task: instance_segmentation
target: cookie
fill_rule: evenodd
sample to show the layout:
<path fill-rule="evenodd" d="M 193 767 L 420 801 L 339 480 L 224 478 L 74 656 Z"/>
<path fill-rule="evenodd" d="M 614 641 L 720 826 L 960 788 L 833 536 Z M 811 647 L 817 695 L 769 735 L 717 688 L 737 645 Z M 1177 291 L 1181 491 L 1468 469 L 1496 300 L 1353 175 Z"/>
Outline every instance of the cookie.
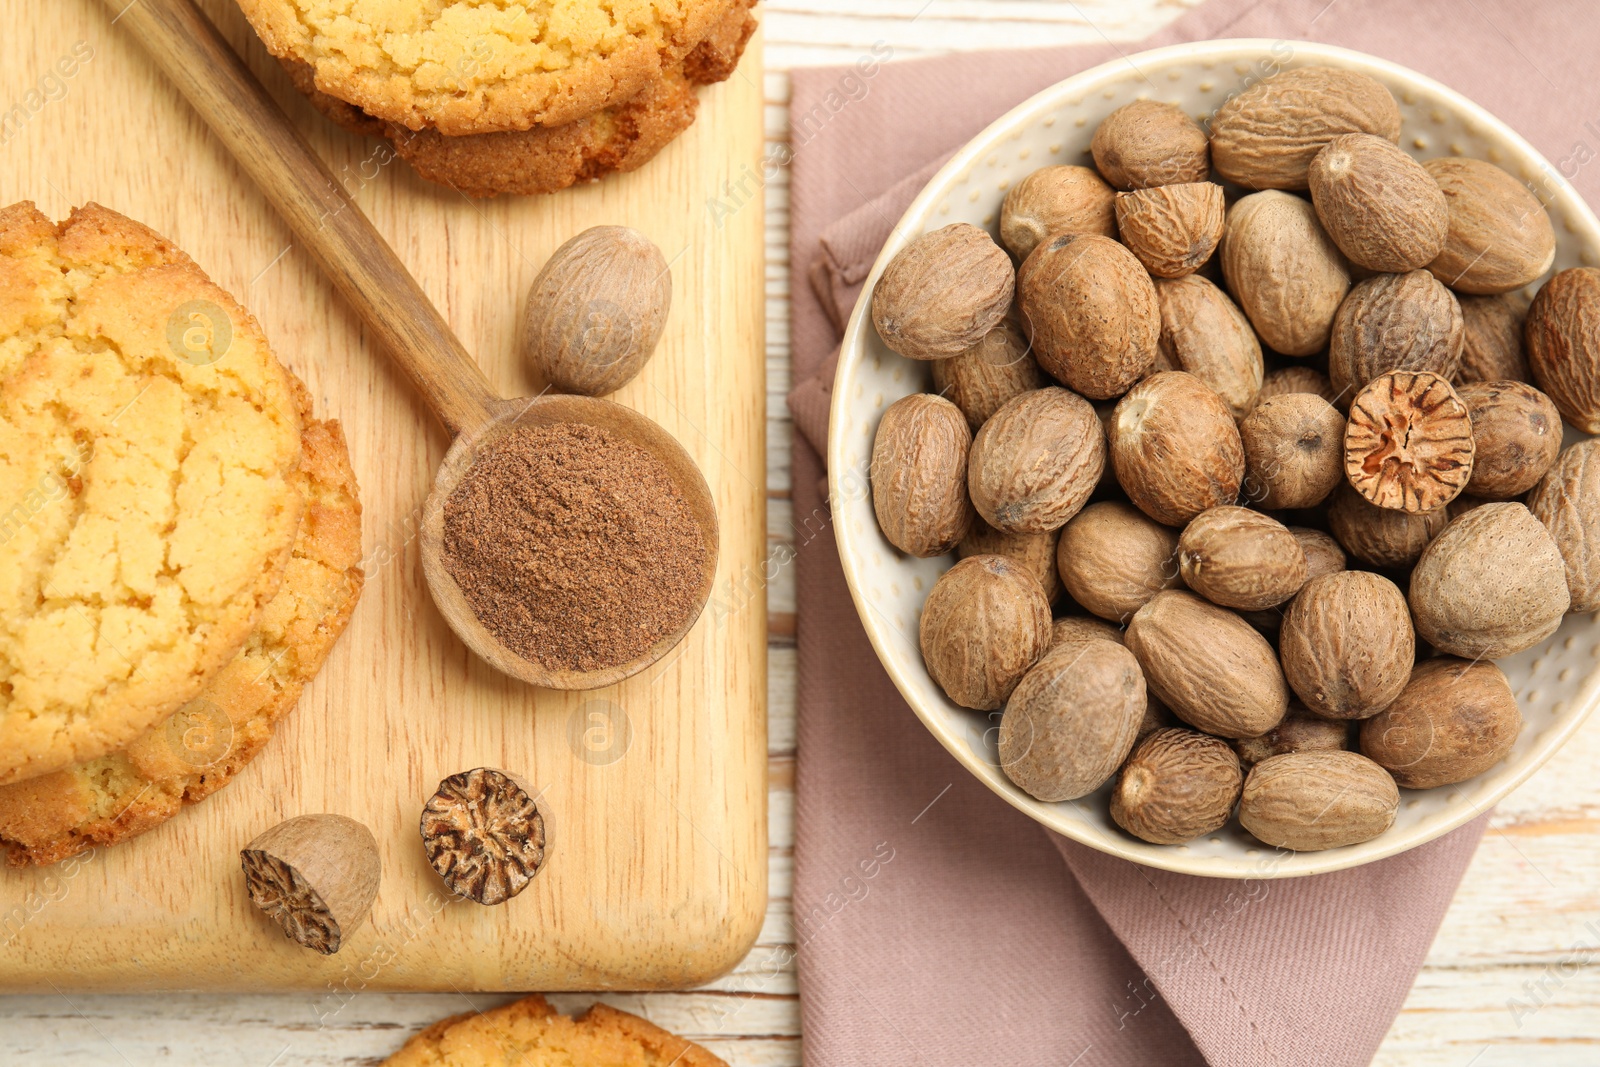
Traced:
<path fill-rule="evenodd" d="M 170 242 L 130 219 L 91 203 L 57 226 L 26 202 L 0 210 L 0 509 L 0 600 L 0 784 L 25 780 L 116 751 L 193 699 L 236 654 L 278 587 L 300 520 L 300 419 L 292 386 L 253 318 Z"/>
<path fill-rule="evenodd" d="M 269 741 L 279 720 L 294 706 L 303 688 L 319 670 L 353 612 L 362 587 L 360 505 L 342 431 L 337 422 L 307 421 L 303 436 L 304 458 L 297 482 L 307 503 L 282 583 L 243 648 L 202 693 L 165 722 L 150 728 L 124 750 L 0 789 L 0 846 L 10 866 L 49 865 L 93 847 L 107 847 L 155 828 L 229 783 Z"/>
<path fill-rule="evenodd" d="M 563 0 L 537 5 L 505 4 L 497 0 L 429 0 L 404 4 L 385 0 L 238 0 L 244 13 L 272 55 L 309 64 L 317 88 L 382 120 L 417 130 L 427 127 L 455 136 L 563 125 L 629 100 L 684 60 L 739 0 L 614 0 L 605 4 Z"/>
<path fill-rule="evenodd" d="M 397 156 L 404 159 L 424 178 L 478 198 L 506 194 L 532 195 L 554 192 L 579 182 L 593 181 L 609 173 L 630 171 L 643 165 L 693 122 L 698 104 L 693 87 L 725 79 L 733 71 L 756 24 L 741 0 L 681 64 L 625 102 L 561 126 L 463 136 L 447 136 L 432 128 L 416 130 L 374 118 L 357 107 L 317 90 L 311 66 L 295 61 L 283 62 L 297 88 L 335 123 L 359 135 L 388 138 Z"/>
<path fill-rule="evenodd" d="M 522 1067 L 569 1067 L 577 1063 L 589 1067 L 727 1067 L 725 1062 L 700 1046 L 675 1036 L 640 1017 L 597 1003 L 576 1019 L 559 1013 L 541 996 L 536 994 L 486 1012 L 467 1013 L 439 1021 L 412 1037 L 401 1050 L 384 1061 L 381 1067 L 488 1067 L 492 1064 L 516 1064 Z"/>

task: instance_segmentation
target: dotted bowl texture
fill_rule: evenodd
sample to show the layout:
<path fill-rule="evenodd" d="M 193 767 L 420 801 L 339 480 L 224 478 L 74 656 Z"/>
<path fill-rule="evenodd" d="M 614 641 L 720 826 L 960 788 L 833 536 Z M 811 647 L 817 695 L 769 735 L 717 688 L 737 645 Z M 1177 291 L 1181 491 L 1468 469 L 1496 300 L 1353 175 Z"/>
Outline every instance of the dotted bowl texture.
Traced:
<path fill-rule="evenodd" d="M 1099 850 L 1149 866 L 1197 875 L 1245 879 L 1290 877 L 1351 867 L 1399 853 L 1440 836 L 1486 811 L 1534 772 L 1575 731 L 1600 697 L 1600 628 L 1594 616 L 1569 616 L 1552 639 L 1499 663 L 1509 676 L 1526 723 L 1509 757 L 1490 771 L 1460 786 L 1402 792 L 1396 825 L 1372 842 L 1322 852 L 1294 853 L 1267 847 L 1234 825 L 1184 846 L 1149 845 L 1124 833 L 1109 820 L 1107 789 L 1075 802 L 1041 803 L 1009 783 L 997 764 L 998 713 L 972 712 L 950 703 L 926 672 L 917 643 L 919 616 L 926 594 L 953 558 L 918 559 L 902 556 L 883 538 L 875 522 L 867 478 L 873 435 L 885 407 L 911 392 L 932 390 L 928 367 L 902 358 L 885 348 L 871 325 L 870 292 L 885 264 L 916 235 L 956 222 L 976 224 L 996 236 L 1000 205 L 1008 187 L 1036 168 L 1061 162 L 1093 166 L 1089 148 L 1092 132 L 1107 114 L 1130 101 L 1149 98 L 1176 104 L 1203 123 L 1230 96 L 1282 68 L 1324 65 L 1364 71 L 1391 88 L 1403 116 L 1401 146 L 1420 160 L 1451 154 L 1490 160 L 1522 179 L 1547 206 L 1559 242 L 1553 270 L 1600 263 L 1600 222 L 1566 181 L 1522 138 L 1482 108 L 1442 85 L 1398 65 L 1353 51 L 1303 42 L 1226 40 L 1142 52 L 1084 72 L 1040 93 L 999 119 L 957 153 L 913 202 L 880 254 L 846 330 L 834 390 L 828 453 L 832 512 L 847 581 L 867 634 L 893 681 L 923 723 L 963 766 L 1011 804 L 1048 828 Z"/>

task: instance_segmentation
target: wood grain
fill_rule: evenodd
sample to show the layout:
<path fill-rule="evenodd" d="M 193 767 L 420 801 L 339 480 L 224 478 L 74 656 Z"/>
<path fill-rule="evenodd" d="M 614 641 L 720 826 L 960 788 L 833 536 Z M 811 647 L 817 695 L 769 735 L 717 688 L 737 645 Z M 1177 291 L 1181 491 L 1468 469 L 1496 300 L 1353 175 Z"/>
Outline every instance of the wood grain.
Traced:
<path fill-rule="evenodd" d="M 91 199 L 125 212 L 171 238 L 257 315 L 279 356 L 308 382 L 319 412 L 343 420 L 365 505 L 366 593 L 343 639 L 272 745 L 225 790 L 157 831 L 61 869 L 0 874 L 0 985 L 13 990 L 303 989 L 315 991 L 676 988 L 708 981 L 738 964 L 760 932 L 766 901 L 765 595 L 755 575 L 765 555 L 760 204 L 720 218 L 698 208 L 760 155 L 759 44 L 734 79 L 705 91 L 698 123 L 644 170 L 554 197 L 475 201 L 418 180 L 384 148 L 334 130 L 297 95 L 227 0 L 207 0 L 203 7 L 363 208 L 502 396 L 535 395 L 542 386 L 513 358 L 518 305 L 543 260 L 574 232 L 605 221 L 634 225 L 658 243 L 670 262 L 678 299 L 655 359 L 616 399 L 660 422 L 704 472 L 722 522 L 721 558 L 711 605 L 675 653 L 626 683 L 590 694 L 537 690 L 504 677 L 467 651 L 446 626 L 424 587 L 417 540 L 423 502 L 448 441 L 413 390 L 243 170 L 101 4 L 7 0 L 6 15 L 30 32 L 0 37 L 0 99 L 22 98 L 27 121 L 11 123 L 0 162 L 0 202 L 32 198 L 56 218 Z M 289 943 L 246 901 L 236 853 L 254 835 L 287 816 L 326 810 L 365 821 L 384 847 L 384 881 L 370 919 L 337 956 L 324 960 Z M 423 856 L 416 828 L 421 806 L 443 776 L 483 764 L 514 771 L 541 788 L 553 822 L 549 867 L 517 900 L 494 909 L 449 901 Z M 52 88 L 32 110 L 27 93 L 48 74 Z M 88 49 L 67 77 L 55 62 Z"/>
<path fill-rule="evenodd" d="M 1502 804 L 1442 926 L 1428 962 L 1374 1063 L 1384 1067 L 1592 1067 L 1600 1058 L 1600 953 L 1578 947 L 1600 915 L 1600 804 L 1592 770 L 1600 761 L 1600 719 L 1594 719 L 1535 777 Z M 704 1042 L 735 1067 L 798 1067 L 802 1059 L 789 900 L 792 858 L 792 761 L 795 743 L 793 622 L 792 511 L 789 503 L 791 426 L 783 399 L 789 388 L 788 172 L 779 170 L 765 186 L 766 250 L 767 509 L 773 579 L 766 585 L 771 612 L 784 614 L 790 637 L 774 629 L 769 661 L 771 787 L 769 877 L 772 894 L 761 936 L 739 968 L 701 990 L 683 993 L 607 994 L 601 999 Z M 436 1018 L 504 1001 L 504 996 L 366 993 L 348 998 L 334 1015 L 319 1016 L 312 995 L 36 996 L 0 998 L 0 1062 L 31 1057 L 65 1065 L 237 1063 L 252 1066 L 354 1067 L 375 1062 Z M 976 47 L 1135 41 L 1199 4 L 1202 0 L 1078 0 L 1069 4 L 987 0 L 766 0 L 761 10 L 765 39 L 765 130 L 770 151 L 787 143 L 788 69 L 793 66 L 852 62 L 880 40 L 902 57 Z M 0 105 L 42 74 L 43 61 L 27 70 L 0 69 Z M 1542 981 L 1548 1005 L 1533 1015 L 1513 1018 L 1507 1004 Z M 381 176 L 360 194 L 364 204 L 384 195 L 389 177 Z M 576 993 L 554 998 L 563 1009 L 581 1008 L 596 998 Z M 10 15 L 18 0 L 0 0 L 0 9 Z"/>

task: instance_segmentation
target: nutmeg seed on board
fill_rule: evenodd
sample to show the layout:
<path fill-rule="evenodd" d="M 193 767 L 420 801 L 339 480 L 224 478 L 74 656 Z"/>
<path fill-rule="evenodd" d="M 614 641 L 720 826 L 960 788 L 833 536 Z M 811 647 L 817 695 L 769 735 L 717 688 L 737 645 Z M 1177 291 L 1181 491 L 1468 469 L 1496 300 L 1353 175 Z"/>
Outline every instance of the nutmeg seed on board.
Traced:
<path fill-rule="evenodd" d="M 524 355 L 532 370 L 558 391 L 598 397 L 616 391 L 633 379 L 652 355 L 664 330 L 672 293 L 670 269 L 658 247 L 640 232 L 625 226 L 595 226 L 575 236 L 558 248 L 533 281 L 525 306 L 522 341 Z"/>
<path fill-rule="evenodd" d="M 257 836 L 239 854 L 250 902 L 275 921 L 292 941 L 326 955 L 336 954 L 369 913 L 382 876 L 377 841 L 367 827 L 352 819 L 332 813 L 294 817 Z"/>
<path fill-rule="evenodd" d="M 975 347 L 1002 319 L 1012 304 L 1015 276 L 1011 260 L 986 232 L 970 224 L 956 223 L 921 235 L 902 248 L 888 264 L 873 288 L 872 319 L 880 338 L 893 351 L 910 359 L 931 360 L 955 357 Z"/>
<path fill-rule="evenodd" d="M 1155 358 L 1160 329 L 1160 315 L 1154 286 L 1144 267 L 1125 246 L 1099 234 L 1052 237 L 1034 249 L 1017 274 L 1017 294 L 1021 320 L 1040 366 L 1063 384 L 1090 399 L 1106 399 L 1121 394 L 1148 372 Z"/>
<path fill-rule="evenodd" d="M 500 905 L 520 894 L 544 868 L 548 857 L 548 825 L 537 794 L 517 776 L 492 768 L 482 767 L 445 777 L 425 805 L 418 825 L 427 859 L 451 893 L 485 906 Z"/>

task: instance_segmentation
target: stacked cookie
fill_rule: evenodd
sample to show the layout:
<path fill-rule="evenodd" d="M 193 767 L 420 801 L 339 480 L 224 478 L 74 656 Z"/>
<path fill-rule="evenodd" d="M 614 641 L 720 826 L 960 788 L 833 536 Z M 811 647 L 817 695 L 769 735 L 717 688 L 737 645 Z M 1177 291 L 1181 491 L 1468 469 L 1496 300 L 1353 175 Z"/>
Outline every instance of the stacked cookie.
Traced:
<path fill-rule="evenodd" d="M 696 86 L 724 80 L 732 73 L 755 26 L 751 0 L 622 0 L 604 5 L 568 0 L 538 5 L 505 4 L 490 0 L 437 0 L 406 4 L 367 0 L 238 0 L 245 16 L 300 89 L 334 122 L 358 134 L 384 138 L 421 176 L 473 196 L 546 193 L 641 166 L 693 122 L 697 106 Z"/>
<path fill-rule="evenodd" d="M 0 499 L 9 510 L 0 515 L 0 848 L 12 865 L 43 864 L 145 832 L 221 787 L 260 750 L 340 634 L 360 592 L 360 505 L 339 425 L 311 420 L 306 389 L 273 356 L 252 317 L 169 241 L 115 212 L 90 204 L 57 226 L 27 202 L 0 209 Z"/>

